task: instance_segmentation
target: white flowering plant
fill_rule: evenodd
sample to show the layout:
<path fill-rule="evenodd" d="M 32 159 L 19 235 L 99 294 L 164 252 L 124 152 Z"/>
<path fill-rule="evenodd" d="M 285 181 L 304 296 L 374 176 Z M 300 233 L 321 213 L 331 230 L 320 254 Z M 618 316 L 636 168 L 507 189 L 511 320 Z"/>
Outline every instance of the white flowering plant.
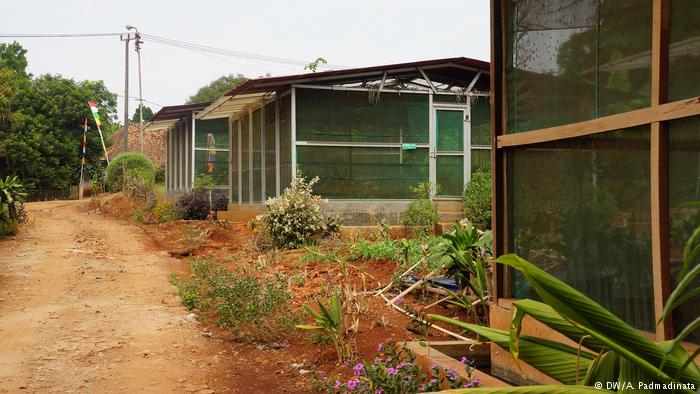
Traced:
<path fill-rule="evenodd" d="M 315 239 L 339 231 L 339 218 L 325 218 L 321 211 L 322 198 L 316 195 L 311 192 L 313 187 L 319 180 L 318 176 L 308 180 L 298 174 L 292 181 L 290 186 L 278 198 L 269 198 L 265 203 L 267 208 L 266 212 L 259 216 L 259 221 L 263 223 L 276 247 L 292 249 L 301 247 Z"/>

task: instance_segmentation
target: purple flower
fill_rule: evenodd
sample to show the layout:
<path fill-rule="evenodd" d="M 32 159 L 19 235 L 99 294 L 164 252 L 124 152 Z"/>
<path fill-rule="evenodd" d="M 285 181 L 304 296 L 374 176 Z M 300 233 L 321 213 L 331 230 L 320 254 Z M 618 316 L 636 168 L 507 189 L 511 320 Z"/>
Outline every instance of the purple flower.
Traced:
<path fill-rule="evenodd" d="M 379 343 L 376 348 L 378 353 L 379 352 L 383 349 L 383 343 Z"/>
<path fill-rule="evenodd" d="M 379 388 L 375 390 L 375 394 L 384 394 L 384 390 L 381 388 Z"/>
<path fill-rule="evenodd" d="M 399 297 L 395 302 L 396 305 L 400 305 L 401 304 L 405 301 L 404 297 Z"/>
<path fill-rule="evenodd" d="M 391 368 L 387 368 L 387 373 L 390 375 L 394 376 L 398 375 L 398 370 L 390 367 Z"/>
<path fill-rule="evenodd" d="M 336 380 L 334 384 L 334 388 L 337 389 L 339 388 L 341 384 L 340 381 Z"/>
<path fill-rule="evenodd" d="M 355 378 L 354 378 L 347 382 L 347 385 L 348 389 L 352 390 L 356 388 L 359 383 L 359 379 Z"/>
<path fill-rule="evenodd" d="M 358 363 L 353 367 L 354 375 L 357 376 L 363 375 L 365 373 L 364 366 L 362 363 Z"/>
<path fill-rule="evenodd" d="M 449 368 L 446 372 L 447 377 L 452 380 L 457 380 L 458 376 L 458 375 L 457 371 L 451 368 Z"/>
<path fill-rule="evenodd" d="M 433 369 L 437 369 L 438 368 L 436 364 L 432 364 L 430 368 Z"/>
<path fill-rule="evenodd" d="M 436 383 L 438 381 L 437 378 L 433 378 L 435 377 L 431 378 L 430 382 L 432 383 Z"/>
<path fill-rule="evenodd" d="M 473 383 L 478 384 L 482 381 L 478 378 L 474 378 L 472 381 Z"/>
<path fill-rule="evenodd" d="M 403 361 L 397 365 L 396 368 L 399 369 L 400 369 L 406 366 L 411 366 L 412 364 L 413 363 Z"/>
<path fill-rule="evenodd" d="M 465 364 L 465 365 L 468 364 L 469 360 L 466 358 L 468 357 L 462 356 L 460 360 L 460 363 Z"/>

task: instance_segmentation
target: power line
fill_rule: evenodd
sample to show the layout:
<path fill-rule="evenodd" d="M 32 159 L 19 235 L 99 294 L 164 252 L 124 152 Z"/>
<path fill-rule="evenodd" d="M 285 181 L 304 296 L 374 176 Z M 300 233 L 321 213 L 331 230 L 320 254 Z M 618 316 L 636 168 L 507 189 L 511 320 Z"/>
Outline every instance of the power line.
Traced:
<path fill-rule="evenodd" d="M 0 34 L 0 38 L 63 38 L 86 37 L 98 37 L 119 36 L 125 33 L 68 33 L 48 34 L 39 33 L 35 34 Z"/>

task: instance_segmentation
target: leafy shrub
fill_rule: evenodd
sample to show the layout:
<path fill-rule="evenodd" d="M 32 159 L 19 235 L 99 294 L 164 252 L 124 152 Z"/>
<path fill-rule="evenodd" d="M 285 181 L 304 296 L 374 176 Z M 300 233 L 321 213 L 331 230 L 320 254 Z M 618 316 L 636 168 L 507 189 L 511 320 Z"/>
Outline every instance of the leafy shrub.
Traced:
<path fill-rule="evenodd" d="M 207 219 L 211 209 L 210 204 L 205 194 L 199 191 L 190 191 L 178 198 L 176 205 L 180 211 L 183 219 L 190 220 L 202 220 Z"/>
<path fill-rule="evenodd" d="M 235 333 L 242 333 L 252 339 L 259 341 L 274 341 L 289 333 L 298 320 L 287 305 L 291 295 L 287 290 L 286 280 L 278 274 L 259 279 L 252 275 L 242 272 L 230 272 L 225 265 L 210 258 L 201 258 L 189 260 L 191 274 L 185 278 L 172 277 L 171 281 L 176 287 L 184 305 L 191 309 L 199 309 L 203 316 L 216 311 L 217 324 Z"/>
<path fill-rule="evenodd" d="M 432 233 L 435 226 L 439 219 L 438 211 L 436 206 L 430 199 L 430 193 L 431 185 L 428 181 L 424 183 L 420 183 L 410 189 L 416 194 L 417 199 L 411 202 L 402 216 L 402 225 L 409 227 L 417 227 L 417 235 Z"/>
<path fill-rule="evenodd" d="M 23 185 L 17 176 L 8 176 L 4 179 L 0 178 L 0 236 L 14 235 L 17 231 L 18 223 L 26 220 L 26 215 L 24 212 L 23 202 L 26 200 L 27 194 Z"/>
<path fill-rule="evenodd" d="M 437 392 L 446 387 L 453 389 L 479 387 L 481 381 L 477 378 L 471 379 L 472 371 L 471 362 L 464 357 L 460 360 L 464 367 L 467 377 L 463 378 L 453 369 L 445 369 L 433 364 L 429 374 L 424 373 L 416 362 L 413 354 L 405 345 L 401 350 L 394 341 L 389 341 L 385 344 L 380 343 L 377 347 L 378 352 L 372 363 L 364 361 L 355 365 L 352 369 L 354 377 L 346 382 L 341 382 L 337 375 L 330 378 L 322 378 L 315 381 L 316 385 L 323 391 L 334 394 L 357 393 L 410 394 L 421 392 Z"/>
<path fill-rule="evenodd" d="M 472 174 L 471 179 L 464 191 L 463 196 L 464 207 L 467 218 L 476 226 L 483 230 L 491 228 L 492 180 L 490 172 L 477 171 Z"/>
<path fill-rule="evenodd" d="M 150 159 L 140 153 L 132 152 L 127 152 L 119 155 L 110 162 L 105 173 L 105 183 L 108 189 L 113 192 L 123 190 L 125 183 L 125 172 L 133 177 L 138 178 L 148 183 L 154 183 L 156 170 Z"/>
<path fill-rule="evenodd" d="M 165 169 L 164 165 L 162 165 L 156 168 L 155 177 L 155 183 L 157 184 L 161 184 L 165 183 Z"/>
<path fill-rule="evenodd" d="M 195 178 L 193 184 L 195 190 L 201 190 L 213 187 L 216 184 L 213 176 L 208 174 L 198 174 Z"/>
<path fill-rule="evenodd" d="M 229 199 L 228 195 L 222 195 L 212 203 L 212 210 L 216 212 L 220 211 L 224 211 L 228 210 Z"/>
<path fill-rule="evenodd" d="M 328 301 L 328 307 L 324 306 L 321 301 L 317 301 L 319 308 L 318 312 L 314 310 L 307 305 L 305 307 L 309 315 L 314 318 L 315 325 L 296 325 L 297 328 L 308 330 L 321 330 L 326 336 L 330 338 L 335 348 L 339 360 L 343 360 L 350 357 L 350 348 L 345 342 L 345 338 L 346 328 L 344 324 L 343 314 L 341 302 L 338 295 L 333 295 Z"/>
<path fill-rule="evenodd" d="M 314 238 L 322 236 L 338 230 L 340 220 L 336 218 L 330 220 L 325 218 L 321 212 L 321 197 L 312 194 L 312 186 L 319 181 L 317 177 L 307 182 L 302 176 L 296 176 L 290 185 L 280 197 L 268 199 L 266 203 L 267 211 L 259 217 L 259 221 L 264 223 L 269 234 L 276 247 L 285 248 L 297 248 L 307 244 Z"/>
<path fill-rule="evenodd" d="M 161 223 L 173 220 L 178 220 L 182 218 L 182 213 L 180 207 L 173 202 L 168 200 L 159 200 L 155 205 L 152 211 L 156 219 Z"/>

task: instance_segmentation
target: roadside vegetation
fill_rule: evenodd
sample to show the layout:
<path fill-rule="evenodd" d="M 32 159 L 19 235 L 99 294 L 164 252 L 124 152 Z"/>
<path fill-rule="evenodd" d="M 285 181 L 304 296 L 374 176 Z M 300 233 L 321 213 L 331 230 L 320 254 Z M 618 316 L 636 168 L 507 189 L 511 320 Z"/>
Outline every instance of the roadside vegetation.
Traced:
<path fill-rule="evenodd" d="M 15 235 L 18 231 L 19 225 L 27 221 L 27 215 L 24 206 L 24 201 L 26 200 L 27 194 L 23 185 L 16 176 L 11 177 L 9 176 L 4 179 L 0 178 L 0 237 Z"/>

